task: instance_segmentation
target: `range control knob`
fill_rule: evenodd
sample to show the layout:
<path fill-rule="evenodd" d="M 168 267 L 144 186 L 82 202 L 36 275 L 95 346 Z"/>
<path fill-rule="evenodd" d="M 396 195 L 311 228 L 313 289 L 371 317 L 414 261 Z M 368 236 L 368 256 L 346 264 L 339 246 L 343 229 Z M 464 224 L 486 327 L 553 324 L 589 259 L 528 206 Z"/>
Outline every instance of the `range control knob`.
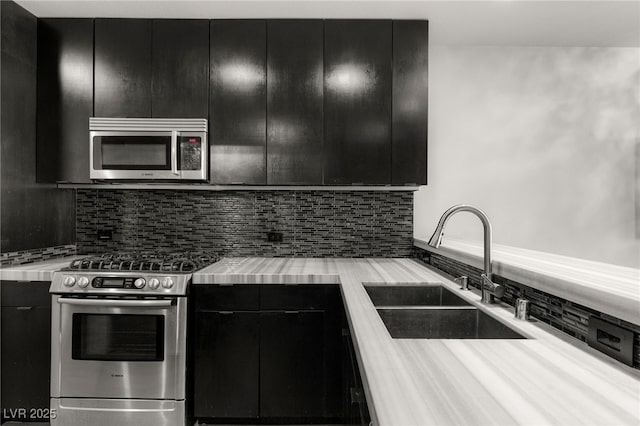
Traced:
<path fill-rule="evenodd" d="M 156 278 L 151 278 L 148 284 L 149 288 L 153 289 L 154 290 L 158 288 L 160 284 L 159 280 Z"/>
<path fill-rule="evenodd" d="M 146 283 L 145 279 L 143 278 L 139 278 L 134 281 L 134 286 L 139 289 L 144 287 Z"/>
<path fill-rule="evenodd" d="M 162 284 L 163 288 L 168 289 L 172 288 L 174 286 L 174 282 L 172 278 L 168 277 L 167 277 L 162 280 Z"/>
<path fill-rule="evenodd" d="M 80 288 L 84 288 L 88 286 L 89 282 L 89 280 L 87 277 L 83 276 L 78 279 L 78 283 L 77 283 Z"/>
<path fill-rule="evenodd" d="M 63 285 L 67 287 L 73 287 L 76 281 L 75 277 L 71 276 L 65 276 L 63 279 Z"/>

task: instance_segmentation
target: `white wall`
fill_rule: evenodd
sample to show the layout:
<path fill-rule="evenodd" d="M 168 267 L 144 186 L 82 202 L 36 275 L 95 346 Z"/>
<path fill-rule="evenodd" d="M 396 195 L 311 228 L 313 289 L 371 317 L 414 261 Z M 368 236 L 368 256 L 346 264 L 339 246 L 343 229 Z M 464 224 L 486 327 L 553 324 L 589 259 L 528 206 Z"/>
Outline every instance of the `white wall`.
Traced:
<path fill-rule="evenodd" d="M 415 236 L 427 237 L 431 234 L 442 212 L 454 204 L 465 203 L 476 205 L 487 213 L 493 224 L 495 243 L 632 267 L 640 267 L 640 71 L 640 48 L 529 47 L 455 47 L 435 46 L 430 49 L 429 139 L 428 186 L 420 188 L 415 197 Z M 452 218 L 445 231 L 447 236 L 481 240 L 481 225 L 474 216 L 464 213 Z"/>

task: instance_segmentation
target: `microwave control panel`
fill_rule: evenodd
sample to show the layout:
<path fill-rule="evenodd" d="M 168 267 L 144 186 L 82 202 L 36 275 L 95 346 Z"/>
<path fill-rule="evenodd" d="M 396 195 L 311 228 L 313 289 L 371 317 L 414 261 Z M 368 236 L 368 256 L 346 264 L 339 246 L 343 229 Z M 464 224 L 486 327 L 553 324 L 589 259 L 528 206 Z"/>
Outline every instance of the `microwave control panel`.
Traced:
<path fill-rule="evenodd" d="M 179 136 L 180 158 L 180 170 L 201 170 L 202 152 L 202 138 L 199 136 Z"/>

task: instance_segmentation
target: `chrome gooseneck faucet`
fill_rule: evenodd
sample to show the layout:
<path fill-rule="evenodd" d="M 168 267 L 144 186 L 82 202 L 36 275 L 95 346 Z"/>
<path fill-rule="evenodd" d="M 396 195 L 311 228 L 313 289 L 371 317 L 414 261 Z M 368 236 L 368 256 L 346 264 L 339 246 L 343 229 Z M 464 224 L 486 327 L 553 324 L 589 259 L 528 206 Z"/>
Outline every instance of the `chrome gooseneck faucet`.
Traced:
<path fill-rule="evenodd" d="M 492 233 L 490 221 L 485 213 L 481 210 L 475 207 L 468 205 L 456 205 L 445 211 L 428 243 L 429 246 L 436 248 L 440 246 L 442 240 L 444 227 L 451 216 L 459 212 L 470 212 L 474 214 L 481 220 L 484 230 L 484 272 L 481 276 L 482 282 L 481 288 L 482 300 L 483 303 L 489 304 L 494 302 L 494 296 L 501 297 L 504 295 L 504 287 L 492 281 L 492 270 L 491 249 Z"/>

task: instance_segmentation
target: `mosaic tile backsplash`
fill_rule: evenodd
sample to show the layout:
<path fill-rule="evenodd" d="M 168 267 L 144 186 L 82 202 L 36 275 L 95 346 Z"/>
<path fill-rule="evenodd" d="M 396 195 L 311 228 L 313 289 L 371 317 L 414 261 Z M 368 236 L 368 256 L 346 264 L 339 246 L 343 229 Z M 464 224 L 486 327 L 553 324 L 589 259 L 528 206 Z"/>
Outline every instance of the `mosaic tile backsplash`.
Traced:
<path fill-rule="evenodd" d="M 61 245 L 63 246 L 58 246 L 11 252 L 0 253 L 0 266 L 4 267 L 9 266 L 13 266 L 37 262 L 58 258 L 72 256 L 76 254 L 76 245 Z"/>
<path fill-rule="evenodd" d="M 109 251 L 170 249 L 175 250 L 205 250 L 228 256 L 371 257 L 407 257 L 411 255 L 413 231 L 413 191 L 233 191 L 105 190 L 78 189 L 77 193 L 76 228 L 77 250 L 79 254 L 100 253 Z M 283 234 L 283 242 L 268 242 L 267 232 L 279 232 Z M 98 239 L 98 231 L 112 231 L 112 240 Z"/>
<path fill-rule="evenodd" d="M 569 335 L 584 342 L 587 341 L 589 318 L 593 316 L 620 326 L 634 333 L 633 350 L 633 367 L 640 370 L 640 326 L 630 323 L 559 297 L 534 289 L 522 284 L 494 274 L 493 281 L 505 286 L 505 294 L 500 300 L 514 307 L 516 299 L 522 297 L 530 300 L 530 315 L 551 325 Z M 483 271 L 477 268 L 441 255 L 429 252 L 414 246 L 414 256 L 426 263 L 446 273 L 455 277 L 466 275 L 470 284 L 480 289 L 480 275 Z"/>

